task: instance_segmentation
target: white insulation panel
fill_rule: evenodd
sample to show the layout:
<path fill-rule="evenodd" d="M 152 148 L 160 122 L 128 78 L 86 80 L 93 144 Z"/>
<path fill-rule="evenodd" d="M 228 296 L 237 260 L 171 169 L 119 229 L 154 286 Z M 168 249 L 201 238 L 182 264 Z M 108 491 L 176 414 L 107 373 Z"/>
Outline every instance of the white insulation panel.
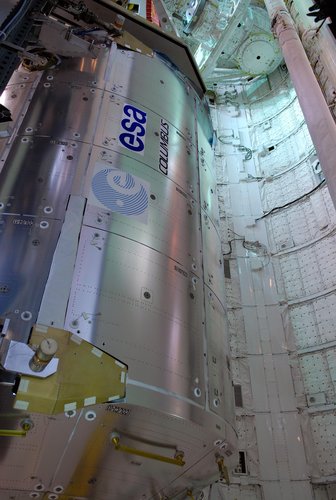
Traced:
<path fill-rule="evenodd" d="M 268 177 L 260 184 L 263 206 L 264 211 L 268 211 L 275 207 L 284 206 L 285 204 L 297 199 L 302 194 L 310 192 L 319 182 L 319 178 L 313 171 L 310 160 L 306 160 L 295 167 L 280 175 L 273 177 Z"/>
<path fill-rule="evenodd" d="M 291 305 L 289 308 L 289 314 L 295 339 L 295 342 L 298 349 L 303 349 L 320 345 L 335 341 L 336 309 L 336 293 L 331 293 L 307 302 Z"/>
<path fill-rule="evenodd" d="M 322 187 L 311 196 L 306 198 L 301 201 L 290 206 L 285 210 L 278 211 L 266 217 L 266 221 L 269 234 L 270 248 L 272 253 L 277 253 L 292 248 L 303 245 L 321 237 L 326 233 L 331 231 L 335 226 L 336 221 L 335 214 L 335 210 L 332 204 L 329 193 L 326 187 Z M 275 207 L 280 205 L 274 204 Z"/>
<path fill-rule="evenodd" d="M 219 483 L 215 483 L 210 487 L 204 490 L 204 496 L 202 500 L 264 500 L 262 493 L 261 487 L 258 485 L 246 485 L 232 484 L 228 486 Z"/>
<path fill-rule="evenodd" d="M 280 99 L 280 101 L 275 110 L 273 108 L 273 114 L 265 121 L 255 126 L 255 139 L 258 144 L 276 144 L 284 139 L 284 132 L 288 135 L 294 134 L 299 126 L 297 125 L 303 123 L 303 115 L 297 99 L 297 97 L 286 106 L 287 103 Z M 278 110 L 281 105 L 285 107 L 279 111 Z"/>
<path fill-rule="evenodd" d="M 277 283 L 279 291 L 284 294 L 284 298 L 289 301 L 294 301 L 317 294 L 320 294 L 333 288 L 336 284 L 336 268 L 335 264 L 336 256 L 336 237 L 333 233 L 310 245 L 292 252 L 281 255 L 274 261 L 274 267 L 277 279 Z"/>
<path fill-rule="evenodd" d="M 334 412 L 311 415 L 311 422 L 313 438 L 316 452 L 316 456 L 320 470 L 321 476 L 334 475 L 336 472 L 336 456 L 335 452 L 336 444 L 336 416 Z"/>
<path fill-rule="evenodd" d="M 275 144 L 265 142 L 264 147 L 259 156 L 259 161 L 260 173 L 266 176 L 276 174 L 297 164 L 305 158 L 307 157 L 307 152 L 313 150 L 313 147 L 309 133 L 306 125 L 305 124 L 296 131 L 296 133 L 288 137 L 285 141 Z M 262 148 L 257 138 L 253 136 L 252 139 L 252 148 L 261 150 Z M 275 148 L 270 150 L 269 148 Z"/>

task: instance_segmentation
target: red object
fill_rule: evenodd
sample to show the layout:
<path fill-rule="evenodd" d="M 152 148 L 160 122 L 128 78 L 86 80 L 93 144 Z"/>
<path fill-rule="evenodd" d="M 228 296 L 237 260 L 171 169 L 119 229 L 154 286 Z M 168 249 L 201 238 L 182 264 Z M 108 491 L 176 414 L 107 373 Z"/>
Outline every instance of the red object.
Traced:
<path fill-rule="evenodd" d="M 152 0 L 146 0 L 146 19 L 151 22 L 157 25 L 158 26 L 160 26 L 160 23 L 159 18 Z"/>

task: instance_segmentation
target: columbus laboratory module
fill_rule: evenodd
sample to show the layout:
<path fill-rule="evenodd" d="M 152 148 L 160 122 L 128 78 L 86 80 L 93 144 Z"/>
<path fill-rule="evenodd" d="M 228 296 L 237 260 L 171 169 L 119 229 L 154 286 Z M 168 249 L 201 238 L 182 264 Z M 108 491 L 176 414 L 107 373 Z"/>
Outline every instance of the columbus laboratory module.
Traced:
<path fill-rule="evenodd" d="M 213 158 L 214 137 L 202 81 L 186 45 L 108 0 L 80 2 L 69 0 L 13 0 L 0 7 L 1 104 L 0 143 L 0 360 L 1 364 L 0 499 L 58 499 L 133 500 L 197 498 L 203 487 L 215 481 L 227 482 L 237 461 L 222 260 Z"/>

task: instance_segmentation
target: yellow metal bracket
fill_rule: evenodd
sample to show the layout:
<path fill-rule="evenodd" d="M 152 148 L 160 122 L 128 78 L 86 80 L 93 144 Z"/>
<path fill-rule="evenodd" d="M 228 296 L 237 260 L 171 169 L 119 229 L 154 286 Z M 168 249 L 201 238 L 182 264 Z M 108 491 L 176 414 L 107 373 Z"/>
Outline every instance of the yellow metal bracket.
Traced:
<path fill-rule="evenodd" d="M 142 450 L 123 445 L 120 442 L 120 437 L 118 433 L 114 432 L 111 435 L 111 441 L 116 451 L 120 451 L 131 454 L 163 462 L 168 463 L 179 466 L 185 466 L 184 456 L 184 452 L 177 450 L 175 454 L 174 458 L 172 458 Z"/>
<path fill-rule="evenodd" d="M 227 485 L 230 485 L 230 480 L 228 470 L 226 466 L 224 461 L 224 457 L 219 454 L 216 454 L 216 461 L 220 475 L 220 479 L 225 481 Z"/>
<path fill-rule="evenodd" d="M 25 437 L 27 433 L 25 430 L 16 430 L 4 429 L 0 429 L 0 437 Z"/>

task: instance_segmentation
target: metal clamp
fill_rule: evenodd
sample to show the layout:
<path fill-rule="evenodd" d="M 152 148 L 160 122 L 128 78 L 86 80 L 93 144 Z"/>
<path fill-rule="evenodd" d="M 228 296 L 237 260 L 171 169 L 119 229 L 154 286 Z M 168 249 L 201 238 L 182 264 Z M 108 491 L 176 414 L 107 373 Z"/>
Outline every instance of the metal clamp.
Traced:
<path fill-rule="evenodd" d="M 183 460 L 184 456 L 184 452 L 177 450 L 176 451 L 174 458 L 172 458 L 149 452 L 130 447 L 120 444 L 120 435 L 116 432 L 111 433 L 111 441 L 116 451 L 120 451 L 131 454 L 163 462 L 168 463 L 179 466 L 185 466 L 185 461 Z"/>

